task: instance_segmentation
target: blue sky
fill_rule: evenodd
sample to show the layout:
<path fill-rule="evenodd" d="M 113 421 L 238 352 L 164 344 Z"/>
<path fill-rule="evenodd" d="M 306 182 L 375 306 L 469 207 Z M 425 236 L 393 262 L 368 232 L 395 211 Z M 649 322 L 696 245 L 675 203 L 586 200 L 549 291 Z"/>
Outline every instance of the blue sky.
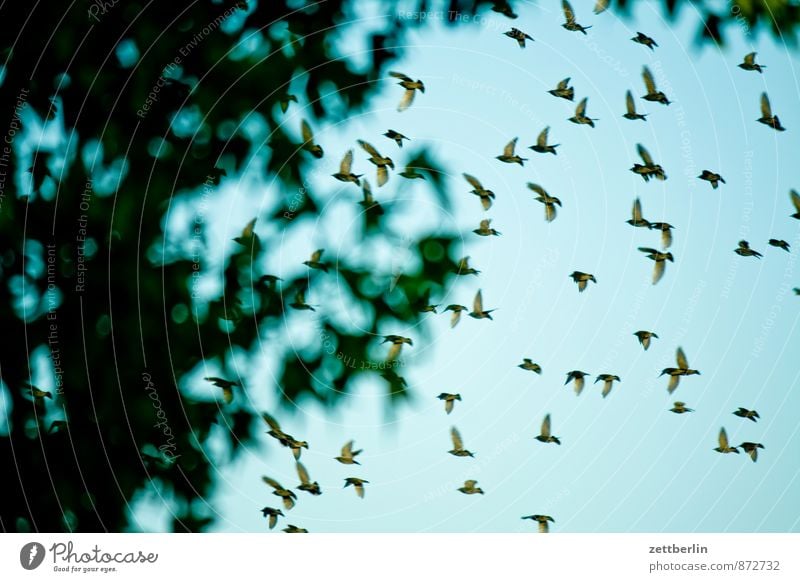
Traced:
<path fill-rule="evenodd" d="M 292 411 L 275 412 L 286 431 L 311 443 L 301 458 L 325 494 L 316 498 L 303 493 L 284 521 L 318 532 L 516 532 L 536 529 L 519 516 L 540 512 L 555 517 L 554 532 L 800 532 L 799 391 L 800 299 L 790 289 L 800 286 L 800 222 L 790 218 L 789 189 L 800 187 L 796 158 L 800 128 L 796 55 L 763 34 L 748 37 L 731 26 L 725 50 L 692 45 L 698 18 L 687 5 L 677 25 L 668 25 L 651 5 L 640 6 L 631 22 L 609 13 L 593 16 L 589 2 L 574 2 L 580 23 L 593 26 L 586 37 L 562 29 L 562 13 L 539 6 L 521 7 L 514 23 L 490 12 L 479 23 L 451 28 L 437 22 L 409 35 L 404 59 L 391 68 L 424 80 L 427 89 L 404 114 L 394 110 L 403 91 L 387 76 L 369 110 L 337 124 L 313 123 L 326 155 L 308 179 L 329 205 L 319 223 L 295 229 L 267 258 L 269 271 L 285 277 L 304 272 L 301 264 L 316 247 L 369 261 L 373 249 L 357 248 L 359 190 L 329 178 L 347 148 L 356 147 L 355 172 L 375 172 L 354 140 L 367 139 L 402 168 L 413 145 L 430 146 L 448 170 L 453 210 L 446 212 L 426 184 L 393 176 L 375 197 L 391 204 L 393 244 L 373 250 L 389 281 L 392 270 L 414 270 L 403 249 L 410 235 L 429 230 L 464 232 L 463 253 L 482 274 L 457 279 L 436 303 L 469 305 L 480 288 L 487 308 L 497 308 L 492 321 L 467 318 L 450 330 L 448 314 L 429 315 L 420 329 L 384 329 L 415 338 L 414 346 L 404 350 L 403 371 L 413 389 L 414 401 L 386 417 L 381 380 L 365 381 L 333 413 L 305 402 Z M 298 483 L 291 455 L 266 436 L 235 463 L 220 462 L 218 493 L 208 502 L 217 514 L 219 531 L 266 531 L 259 508 L 279 503 L 259 478 L 265 473 L 292 487 Z M 267 212 L 273 186 L 248 171 L 225 181 L 208 208 L 226 219 L 210 225 L 218 253 L 251 216 Z M 659 245 L 658 233 L 625 225 L 635 197 L 641 198 L 645 218 L 674 224 L 674 259 L 659 285 L 650 285 L 653 264 L 635 247 Z M 332 277 L 313 286 L 306 299 L 325 313 L 358 327 L 362 314 L 349 312 Z M 292 313 L 279 334 L 292 350 L 319 340 L 314 313 Z M 589 97 L 588 115 L 598 119 L 596 129 L 569 123 L 575 105 L 545 93 L 569 76 L 577 98 Z M 237 357 L 252 386 L 271 383 L 276 360 L 267 343 L 258 358 Z M 677 345 L 703 375 L 684 378 L 672 397 L 659 371 L 673 365 Z M 636 143 L 645 145 L 670 178 L 646 183 L 627 169 L 637 160 Z M 724 426 L 733 444 L 753 440 L 766 446 L 755 465 L 747 456 L 714 453 L 719 427 Z M 525 183 L 538 182 L 564 203 L 555 222 L 545 223 L 543 209 Z M 638 99 L 645 92 L 640 72 L 648 64 L 673 104 L 667 107 Z M 767 91 L 786 131 L 780 134 L 756 122 L 761 91 Z M 494 206 L 485 213 L 460 173 L 472 173 L 497 194 Z M 363 450 L 360 468 L 341 465 L 332 459 L 350 438 Z M 519 137 L 518 154 L 531 159 L 521 168 L 494 159 L 512 137 Z M 476 459 L 448 456 L 450 427 L 456 425 Z M 541 155 L 526 149 L 547 124 L 559 155 Z M 533 440 L 547 412 L 563 445 L 545 445 Z M 579 398 L 563 381 L 573 368 L 593 374 Z M 637 96 L 637 109 L 649 114 L 647 122 L 623 120 L 626 90 Z M 512 23 L 536 38 L 524 51 L 502 34 Z M 600 373 L 615 373 L 623 379 L 604 400 L 593 380 Z M 581 294 L 568 276 L 574 269 L 595 274 L 598 283 Z M 763 75 L 735 67 L 751 49 L 768 68 Z M 143 510 L 138 516 L 142 530 L 163 529 L 165 515 Z M 715 190 L 695 178 L 704 168 L 722 173 L 728 183 Z M 357 63 L 365 58 L 354 33 L 341 41 L 341 50 Z M 483 239 L 469 232 L 488 216 L 503 236 Z M 350 475 L 370 480 L 364 501 L 342 485 Z M 413 138 L 403 151 L 380 135 L 390 127 Z M 277 410 L 269 391 L 248 390 L 258 409 Z M 463 398 L 448 417 L 436 394 L 457 391 Z M 455 490 L 469 477 L 478 480 L 486 495 L 465 496 Z M 765 258 L 742 258 L 732 252 L 743 237 Z M 632 334 L 643 328 L 660 336 L 646 353 Z M 653 52 L 629 40 L 640 29 L 661 45 Z M 758 409 L 762 419 L 756 424 L 731 414 L 739 406 Z M 541 377 L 516 368 L 524 356 L 542 364 Z M 301 101 L 285 118 L 292 128 L 307 114 Z M 667 411 L 677 399 L 696 410 L 680 416 Z M 766 245 L 770 237 L 789 241 L 792 253 Z M 364 14 L 358 27 L 377 27 L 381 15 Z M 172 220 L 187 220 L 178 206 Z"/>

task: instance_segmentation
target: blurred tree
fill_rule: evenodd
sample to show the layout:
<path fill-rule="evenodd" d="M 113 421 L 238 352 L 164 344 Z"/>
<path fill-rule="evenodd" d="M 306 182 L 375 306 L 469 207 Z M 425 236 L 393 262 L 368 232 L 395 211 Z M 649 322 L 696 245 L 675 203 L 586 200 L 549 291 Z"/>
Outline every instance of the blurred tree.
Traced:
<path fill-rule="evenodd" d="M 0 460 L 7 476 L 0 504 L 0 528 L 4 531 L 123 531 L 129 527 L 130 502 L 142 488 L 154 482 L 174 507 L 172 529 L 197 532 L 210 522 L 211 511 L 194 502 L 212 491 L 215 461 L 206 445 L 212 431 L 224 436 L 233 455 L 263 429 L 248 400 L 248 370 L 235 365 L 233 355 L 272 351 L 280 358 L 273 389 L 287 403 L 309 398 L 333 407 L 359 376 L 369 375 L 386 389 L 391 404 L 407 398 L 406 385 L 396 372 L 348 367 L 337 354 L 369 362 L 375 335 L 393 321 L 403 325 L 419 322 L 418 299 L 439 294 L 454 270 L 455 237 L 433 232 L 409 241 L 418 270 L 379 284 L 374 269 L 343 256 L 332 257 L 333 275 L 370 321 L 359 331 L 325 318 L 316 348 L 298 354 L 262 330 L 284 330 L 285 308 L 317 275 L 274 283 L 261 268 L 265 254 L 283 234 L 317 218 L 323 199 L 307 187 L 305 177 L 315 162 L 281 125 L 282 106 L 297 106 L 287 93 L 308 104 L 311 123 L 365 108 L 388 64 L 401 55 L 405 31 L 427 23 L 413 12 L 439 11 L 451 25 L 471 25 L 462 15 L 490 9 L 513 18 L 512 2 L 483 0 L 379 1 L 372 8 L 396 16 L 368 37 L 370 63 L 360 68 L 337 53 L 336 38 L 365 4 L 352 0 L 307 3 L 297 0 L 162 2 L 96 2 L 79 4 L 5 3 L 0 9 L 7 45 L 0 56 L 0 133 L 0 372 L 7 416 L 0 428 Z M 269 215 L 260 217 L 274 235 L 240 237 L 222 268 L 222 292 L 208 299 L 195 295 L 197 273 L 207 274 L 204 219 L 188 220 L 184 232 L 169 233 L 165 217 L 178 194 L 190 192 L 199 205 L 221 183 L 257 161 L 279 197 Z M 762 22 L 778 33 L 794 32 L 798 8 L 782 0 L 738 3 L 739 12 L 707 13 L 719 19 L 711 37 L 741 14 L 754 27 Z M 188 375 L 206 369 L 233 381 L 233 399 L 188 397 L 181 389 Z M 266 157 L 257 157 L 262 142 L 236 127 L 250 114 L 262 119 L 269 137 Z M 372 241 L 392 239 L 377 217 L 368 213 L 362 236 Z M 433 179 L 438 173 L 436 160 L 423 150 L 410 153 L 417 167 Z M 446 204 L 443 180 L 427 181 Z M 677 12 L 679 1 L 665 0 L 669 14 Z"/>

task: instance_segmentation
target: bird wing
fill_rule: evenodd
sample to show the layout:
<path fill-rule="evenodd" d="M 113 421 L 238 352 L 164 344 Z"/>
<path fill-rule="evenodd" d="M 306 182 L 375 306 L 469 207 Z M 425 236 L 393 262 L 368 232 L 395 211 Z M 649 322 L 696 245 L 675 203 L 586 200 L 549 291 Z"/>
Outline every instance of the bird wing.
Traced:
<path fill-rule="evenodd" d="M 549 126 L 543 129 L 540 133 L 537 139 L 537 145 L 540 147 L 546 147 L 547 145 L 548 136 L 549 130 Z"/>
<path fill-rule="evenodd" d="M 653 166 L 653 161 L 647 149 L 641 144 L 637 144 L 637 150 L 645 165 L 649 166 Z"/>
<path fill-rule="evenodd" d="M 744 62 L 745 64 L 750 65 L 754 64 L 756 53 L 752 52 L 744 56 Z"/>
<path fill-rule="evenodd" d="M 400 354 L 402 349 L 402 343 L 396 343 L 391 346 L 387 355 L 386 361 L 389 362 L 396 360 Z"/>
<path fill-rule="evenodd" d="M 301 120 L 301 129 L 302 137 L 304 144 L 313 142 L 314 136 L 313 138 L 313 133 L 310 126 L 306 120 Z"/>
<path fill-rule="evenodd" d="M 580 395 L 585 385 L 585 381 L 584 377 L 580 376 L 582 377 L 576 377 L 574 383 L 574 388 L 576 395 Z"/>
<path fill-rule="evenodd" d="M 594 14 L 600 14 L 604 12 L 608 9 L 611 0 L 597 0 L 595 4 L 594 10 Z"/>
<path fill-rule="evenodd" d="M 661 239 L 663 248 L 666 249 L 670 247 L 672 243 L 672 238 L 671 229 L 667 228 L 662 230 L 662 234 Z"/>
<path fill-rule="evenodd" d="M 354 485 L 356 493 L 358 497 L 363 499 L 364 498 L 365 490 L 363 484 L 359 482 Z"/>
<path fill-rule="evenodd" d="M 267 412 L 262 413 L 262 418 L 267 424 L 271 429 L 277 432 L 282 433 L 279 423 L 270 415 Z"/>
<path fill-rule="evenodd" d="M 394 71 L 390 71 L 389 74 L 390 76 L 401 79 L 401 80 L 409 82 L 414 82 L 411 78 L 404 74 L 399 72 Z"/>
<path fill-rule="evenodd" d="M 547 197 L 548 195 L 544 188 L 537 184 L 528 182 L 530 183 L 527 183 L 527 187 L 538 194 L 543 197 Z"/>
<path fill-rule="evenodd" d="M 463 450 L 463 441 L 459 432 L 456 427 L 451 427 L 451 437 L 454 449 L 457 450 Z"/>
<path fill-rule="evenodd" d="M 357 143 L 368 153 L 372 156 L 378 158 L 382 158 L 381 154 L 369 143 L 362 140 L 358 140 Z"/>
<path fill-rule="evenodd" d="M 579 103 L 576 108 L 575 113 L 576 117 L 584 117 L 587 105 L 588 98 L 583 98 Z"/>
<path fill-rule="evenodd" d="M 483 313 L 482 298 L 482 292 L 480 289 L 476 294 L 474 299 L 473 306 L 473 313 Z"/>
<path fill-rule="evenodd" d="M 651 340 L 649 336 L 645 336 L 647 337 L 640 337 L 640 340 L 644 349 L 646 350 L 649 348 Z"/>
<path fill-rule="evenodd" d="M 491 219 L 484 219 L 480 221 L 480 225 L 479 228 L 481 231 L 485 231 L 489 229 L 490 227 Z"/>
<path fill-rule="evenodd" d="M 304 305 L 305 303 L 304 291 L 299 289 L 295 295 L 295 302 L 300 305 Z"/>
<path fill-rule="evenodd" d="M 648 67 L 644 65 L 642 75 L 648 94 L 656 93 L 656 87 L 654 79 L 652 74 Z"/>
<path fill-rule="evenodd" d="M 654 285 L 658 283 L 664 275 L 665 269 L 665 265 L 666 261 L 662 260 L 656 260 L 655 263 L 653 272 L 652 283 Z"/>
<path fill-rule="evenodd" d="M 675 376 L 670 376 L 670 379 L 668 385 L 668 393 L 671 393 L 670 394 L 675 391 L 679 384 L 680 378 L 680 376 L 674 375 Z"/>
<path fill-rule="evenodd" d="M 459 270 L 467 270 L 470 268 L 468 262 L 469 257 L 467 256 L 468 257 L 463 257 L 458 261 L 458 265 L 457 265 Z"/>
<path fill-rule="evenodd" d="M 610 392 L 612 388 L 613 384 L 613 379 L 611 378 L 607 378 L 604 382 L 602 393 L 602 397 L 605 398 Z"/>
<path fill-rule="evenodd" d="M 503 153 L 504 156 L 513 156 L 517 140 L 516 136 L 515 138 L 510 141 L 504 148 Z"/>
<path fill-rule="evenodd" d="M 448 415 L 452 412 L 454 405 L 454 400 L 450 399 L 449 399 L 445 401 L 445 410 Z"/>
<path fill-rule="evenodd" d="M 636 198 L 633 204 L 632 213 L 632 217 L 634 222 L 638 222 L 643 220 L 641 203 L 639 198 Z"/>
<path fill-rule="evenodd" d="M 362 182 L 362 192 L 365 203 L 371 203 L 373 200 L 372 195 L 371 186 L 368 180 L 364 179 Z"/>
<path fill-rule="evenodd" d="M 352 449 L 354 442 L 353 440 L 350 440 L 342 447 L 341 452 L 341 456 L 347 458 L 352 458 Z"/>
<path fill-rule="evenodd" d="M 296 469 L 301 483 L 305 485 L 310 484 L 310 478 L 308 472 L 302 463 L 298 462 L 296 464 Z"/>
<path fill-rule="evenodd" d="M 460 311 L 453 310 L 450 323 L 450 327 L 453 328 L 459 323 L 461 315 Z"/>
<path fill-rule="evenodd" d="M 324 249 L 318 249 L 312 253 L 311 257 L 310 262 L 319 262 L 324 252 Z"/>
<path fill-rule="evenodd" d="M 687 358 L 682 348 L 678 347 L 676 351 L 676 361 L 679 368 L 684 369 L 688 369 L 689 366 Z"/>
<path fill-rule="evenodd" d="M 556 209 L 554 204 L 545 203 L 545 218 L 547 222 L 552 222 L 556 217 Z"/>
<path fill-rule="evenodd" d="M 283 489 L 283 487 L 275 480 L 270 477 L 266 476 L 262 476 L 262 480 L 267 484 L 276 490 Z"/>
<path fill-rule="evenodd" d="M 468 182 L 474 188 L 479 191 L 481 191 L 484 189 L 482 185 L 478 179 L 471 175 L 464 173 L 463 176 Z"/>
<path fill-rule="evenodd" d="M 636 114 L 635 104 L 633 96 L 630 90 L 626 94 L 626 105 L 627 113 L 632 114 Z"/>
<path fill-rule="evenodd" d="M 546 520 L 542 520 L 538 522 L 538 529 L 539 533 L 548 533 L 549 531 L 549 526 L 547 521 Z"/>
<path fill-rule="evenodd" d="M 351 148 L 345 155 L 342 160 L 340 164 L 340 174 L 350 174 L 352 166 L 353 158 L 353 151 Z"/>
<path fill-rule="evenodd" d="M 565 18 L 567 23 L 575 23 L 575 17 L 574 12 L 570 4 L 567 0 L 562 0 L 562 7 Z"/>
<path fill-rule="evenodd" d="M 405 111 L 412 103 L 414 99 L 415 94 L 415 90 L 411 89 L 406 89 L 402 98 L 397 108 L 399 112 Z"/>
<path fill-rule="evenodd" d="M 541 436 L 547 437 L 551 436 L 551 418 L 549 413 L 544 418 L 541 427 Z"/>
<path fill-rule="evenodd" d="M 763 117 L 768 118 L 772 118 L 771 105 L 768 96 L 765 91 L 761 96 L 761 112 Z"/>
<path fill-rule="evenodd" d="M 467 489 L 471 489 L 474 488 L 478 481 L 474 480 L 466 480 L 464 483 L 464 487 Z"/>
<path fill-rule="evenodd" d="M 272 529 L 274 528 L 277 522 L 278 517 L 277 514 L 270 514 L 269 517 L 269 528 Z"/>
<path fill-rule="evenodd" d="M 376 181 L 379 188 L 385 185 L 389 178 L 389 172 L 387 167 L 383 165 L 377 167 L 377 174 Z"/>
<path fill-rule="evenodd" d="M 587 282 L 586 280 L 579 280 L 578 282 L 578 286 L 579 292 L 583 292 L 586 288 L 588 283 Z"/>
<path fill-rule="evenodd" d="M 655 254 L 659 252 L 655 249 L 647 247 L 638 247 L 638 251 L 648 254 Z"/>
<path fill-rule="evenodd" d="M 725 430 L 723 426 L 720 431 L 718 438 L 720 448 L 726 449 L 729 448 L 729 443 L 727 435 Z"/>
<path fill-rule="evenodd" d="M 571 78 L 565 78 L 557 84 L 557 90 L 566 90 L 568 87 L 569 82 Z"/>

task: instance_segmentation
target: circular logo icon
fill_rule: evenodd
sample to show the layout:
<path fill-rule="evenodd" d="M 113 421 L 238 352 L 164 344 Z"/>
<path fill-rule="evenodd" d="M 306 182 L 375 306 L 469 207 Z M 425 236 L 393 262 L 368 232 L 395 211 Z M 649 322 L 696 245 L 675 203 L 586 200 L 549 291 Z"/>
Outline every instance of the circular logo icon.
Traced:
<path fill-rule="evenodd" d="M 44 559 L 46 552 L 44 546 L 37 542 L 29 542 L 23 546 L 20 552 L 20 562 L 23 568 L 27 570 L 33 570 L 40 566 Z"/>

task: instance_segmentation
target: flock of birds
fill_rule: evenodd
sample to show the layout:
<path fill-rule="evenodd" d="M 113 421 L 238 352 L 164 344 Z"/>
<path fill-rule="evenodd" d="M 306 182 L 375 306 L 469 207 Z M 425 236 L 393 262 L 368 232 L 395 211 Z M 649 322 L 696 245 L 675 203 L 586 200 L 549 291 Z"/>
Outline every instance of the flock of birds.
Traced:
<path fill-rule="evenodd" d="M 638 250 L 655 263 L 651 282 L 656 285 L 664 275 L 667 261 L 675 262 L 671 251 L 673 226 L 665 222 L 654 222 L 644 219 L 641 202 L 638 198 L 633 202 L 631 219 L 626 222 L 632 226 L 660 232 L 660 249 L 640 246 Z M 311 480 L 308 470 L 300 461 L 301 452 L 309 444 L 284 432 L 276 419 L 264 412 L 269 435 L 293 453 L 300 483 L 294 488 L 314 496 L 322 493 L 319 483 Z M 351 148 L 344 155 L 334 179 L 360 187 L 363 198 L 359 203 L 367 213 L 384 214 L 380 204 L 375 200 L 368 178 L 353 172 L 354 152 Z M 375 167 L 377 187 L 385 186 L 395 168 L 393 160 L 367 141 L 359 140 L 358 144 Z M 664 368 L 660 374 L 668 377 L 667 389 L 670 395 L 677 389 L 681 378 L 700 374 L 699 370 L 691 368 L 683 348 L 676 349 L 676 366 Z M 471 309 L 459 304 L 447 305 L 442 311 L 451 313 L 450 325 L 455 328 L 464 312 L 474 319 L 492 319 L 493 309 L 484 309 L 482 292 L 478 290 Z M 646 180 L 667 180 L 667 175 L 642 144 L 637 145 L 640 160 L 629 169 Z M 417 93 L 425 93 L 425 83 L 398 72 L 389 72 L 403 90 L 397 111 L 405 111 L 411 106 Z M 719 431 L 717 452 L 724 454 L 746 452 L 755 463 L 762 443 L 746 441 L 732 447 L 724 427 Z M 543 206 L 547 223 L 555 220 L 562 202 L 539 184 L 527 183 L 528 187 Z M 644 65 L 642 73 L 646 93 L 641 99 L 667 106 L 672 102 L 657 86 L 650 70 Z M 476 177 L 465 173 L 463 177 L 472 189 L 470 193 L 478 197 L 484 211 L 491 209 L 495 194 Z M 263 480 L 281 500 L 285 510 L 293 509 L 297 498 L 296 492 L 272 478 L 264 475 Z M 412 338 L 391 334 L 383 337 L 383 343 L 389 343 L 386 363 L 398 361 L 404 345 L 414 346 Z M 310 125 L 304 119 L 301 125 L 302 143 L 299 147 L 318 159 L 324 156 L 323 148 L 316 142 Z M 757 121 L 777 131 L 784 131 L 778 116 L 773 114 L 767 94 L 761 93 L 761 116 Z M 551 415 L 546 413 L 541 423 L 540 434 L 534 437 L 539 443 L 561 445 L 561 438 L 553 435 Z M 558 144 L 549 144 L 549 127 L 544 127 L 531 149 L 535 153 L 557 155 Z M 457 457 L 474 457 L 474 453 L 466 448 L 459 430 L 454 426 L 450 430 L 452 449 L 447 452 Z M 503 163 L 524 165 L 527 160 L 516 153 L 517 138 L 513 138 L 496 158 Z M 348 441 L 334 460 L 343 465 L 361 465 L 356 459 L 363 451 L 354 449 L 354 441 Z M 562 2 L 565 18 L 564 29 L 585 34 L 590 27 L 578 24 L 572 7 L 566 0 Z M 587 117 L 588 98 L 584 97 L 578 104 L 569 122 L 594 127 L 596 119 Z M 632 91 L 626 91 L 624 118 L 633 121 L 646 121 L 647 114 L 638 113 Z M 327 273 L 333 267 L 323 260 L 324 249 L 317 249 L 304 264 L 310 269 Z M 566 373 L 566 384 L 572 383 L 576 395 L 580 395 L 590 374 L 579 370 Z M 230 402 L 238 382 L 217 377 L 207 377 L 208 381 L 221 388 L 226 402 Z M 254 218 L 234 240 L 243 245 L 258 244 Z M 597 284 L 595 275 L 575 270 L 569 275 L 577 285 L 579 292 L 584 292 L 590 282 Z M 602 382 L 602 397 L 607 397 L 620 376 L 604 372 L 596 376 L 594 383 Z M 570 101 L 575 99 L 574 89 L 565 78 L 549 94 Z M 436 397 L 443 402 L 446 415 L 452 414 L 456 402 L 462 402 L 461 394 L 443 392 Z M 347 475 L 344 479 L 344 487 L 353 487 L 357 496 L 364 499 L 366 479 Z M 271 530 L 284 515 L 281 509 L 267 506 L 261 510 Z M 540 533 L 548 532 L 553 519 L 550 515 L 534 514 L 521 517 L 537 522 Z M 456 261 L 455 275 L 477 275 L 481 272 L 470 266 L 468 256 Z M 500 232 L 491 227 L 491 219 L 485 217 L 473 232 L 479 236 L 500 236 Z M 697 178 L 709 182 L 714 189 L 726 183 L 722 175 L 705 169 Z M 634 333 L 645 352 L 658 336 L 654 331 L 640 330 Z M 741 240 L 734 252 L 743 257 L 761 258 L 762 254 L 750 247 L 749 241 Z M 440 305 L 431 304 L 429 294 L 421 296 L 415 307 L 421 313 L 436 313 Z M 505 35 L 517 41 L 521 48 L 534 39 L 527 33 L 512 27 Z M 294 302 L 289 305 L 293 309 L 314 311 L 315 307 L 306 303 L 305 290 L 297 290 Z M 739 68 L 762 73 L 765 65 L 756 63 L 754 52 L 745 56 Z M 484 494 L 475 479 L 468 479 L 457 490 L 465 495 Z M 522 370 L 542 375 L 542 367 L 526 356 L 518 366 Z M 655 40 L 640 32 L 630 40 L 653 50 L 658 46 Z M 760 417 L 757 411 L 741 407 L 732 414 L 755 423 Z M 401 148 L 408 137 L 391 129 L 382 134 Z M 382 373 L 387 382 L 405 384 L 404 379 L 390 367 Z M 399 173 L 405 179 L 425 179 L 425 175 L 412 166 Z M 669 411 L 677 415 L 694 412 L 684 402 L 676 401 Z M 800 195 L 793 189 L 789 196 L 796 212 L 791 217 L 800 220 Z M 790 252 L 789 242 L 771 238 L 767 244 Z M 265 274 L 258 282 L 276 285 L 281 278 Z M 281 98 L 281 106 L 285 113 L 290 101 L 298 100 L 292 94 Z M 302 534 L 306 529 L 289 524 L 283 531 Z M 595 13 L 604 12 L 606 3 L 600 0 Z M 800 296 L 800 287 L 793 290 Z"/>

